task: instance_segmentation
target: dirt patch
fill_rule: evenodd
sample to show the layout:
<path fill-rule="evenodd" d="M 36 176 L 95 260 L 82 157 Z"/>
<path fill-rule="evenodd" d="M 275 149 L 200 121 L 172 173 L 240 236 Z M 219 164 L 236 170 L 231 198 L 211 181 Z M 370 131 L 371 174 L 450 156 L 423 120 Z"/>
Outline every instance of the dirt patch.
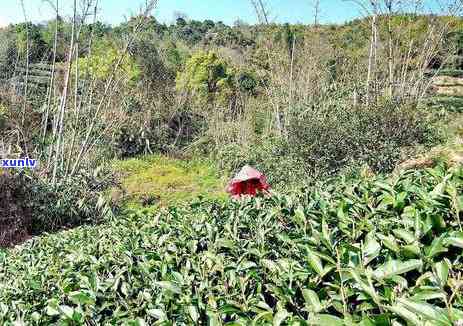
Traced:
<path fill-rule="evenodd" d="M 0 171 L 0 247 L 6 247 L 14 245 L 24 241 L 30 238 L 31 222 L 31 215 L 25 204 L 27 200 L 26 195 L 21 178 L 20 176 L 16 176 Z"/>

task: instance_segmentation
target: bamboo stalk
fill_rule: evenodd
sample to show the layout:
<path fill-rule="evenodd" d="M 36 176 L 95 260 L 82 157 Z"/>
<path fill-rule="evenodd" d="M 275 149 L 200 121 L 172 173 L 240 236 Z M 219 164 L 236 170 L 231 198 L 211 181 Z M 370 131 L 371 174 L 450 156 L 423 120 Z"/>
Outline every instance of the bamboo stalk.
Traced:
<path fill-rule="evenodd" d="M 62 167 L 63 159 L 63 154 L 64 150 L 62 144 L 63 140 L 64 120 L 65 111 L 68 95 L 70 75 L 73 53 L 75 46 L 74 41 L 75 43 L 76 14 L 77 16 L 77 0 L 74 0 L 73 5 L 73 19 L 70 44 L 66 68 L 64 85 L 60 103 L 59 116 L 58 131 L 55 156 L 53 170 L 52 180 L 52 184 L 55 185 L 56 183 L 56 177 L 58 169 L 58 165 L 61 155 L 61 162 L 60 166 Z"/>

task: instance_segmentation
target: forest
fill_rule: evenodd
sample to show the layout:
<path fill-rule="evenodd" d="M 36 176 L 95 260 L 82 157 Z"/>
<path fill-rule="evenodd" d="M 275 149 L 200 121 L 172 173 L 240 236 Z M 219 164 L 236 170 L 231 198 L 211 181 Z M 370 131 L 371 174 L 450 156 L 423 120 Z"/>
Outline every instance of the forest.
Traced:
<path fill-rule="evenodd" d="M 231 25 L 212 19 L 198 21 L 179 11 L 171 23 L 160 22 L 154 13 L 163 2 L 151 0 L 124 22 L 112 25 L 101 21 L 99 0 L 46 1 L 55 18 L 40 22 L 26 21 L 0 28 L 0 325 L 308 325 L 463 325 L 463 2 L 456 0 L 436 0 L 432 12 L 419 0 L 352 0 L 359 17 L 341 24 L 326 24 L 319 19 L 324 1 L 310 1 L 315 13 L 308 24 L 274 22 L 269 1 L 250 0 L 257 24 L 238 19 Z M 271 188 L 270 193 L 233 199 L 226 193 L 227 182 L 246 164 L 264 173 Z M 23 161 L 23 168 L 11 168 L 13 160 Z M 70 15 L 61 11 L 68 5 Z"/>

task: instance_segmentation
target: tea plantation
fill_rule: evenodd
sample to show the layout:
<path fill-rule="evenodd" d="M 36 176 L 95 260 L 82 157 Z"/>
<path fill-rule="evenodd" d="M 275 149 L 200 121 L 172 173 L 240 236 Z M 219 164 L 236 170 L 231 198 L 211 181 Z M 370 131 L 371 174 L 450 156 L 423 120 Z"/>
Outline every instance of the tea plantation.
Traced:
<path fill-rule="evenodd" d="M 187 207 L 174 207 L 157 211 L 133 211 L 98 226 L 86 226 L 56 234 L 36 238 L 12 250 L 0 252 L 0 325 L 120 325 L 438 325 L 463 325 L 463 235 L 461 222 L 463 205 L 463 169 L 440 166 L 432 169 L 404 172 L 399 176 L 328 183 L 313 189 L 303 189 L 294 194 L 224 202 L 197 199 Z"/>

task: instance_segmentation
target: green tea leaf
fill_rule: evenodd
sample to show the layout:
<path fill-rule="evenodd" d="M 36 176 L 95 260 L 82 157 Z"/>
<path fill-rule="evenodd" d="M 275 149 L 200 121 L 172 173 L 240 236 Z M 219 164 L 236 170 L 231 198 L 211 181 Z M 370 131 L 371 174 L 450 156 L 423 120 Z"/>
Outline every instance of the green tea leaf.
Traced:
<path fill-rule="evenodd" d="M 408 272 L 412 270 L 419 269 L 423 266 L 423 261 L 416 259 L 405 261 L 395 260 L 391 260 L 387 262 L 378 268 L 373 272 L 373 276 L 378 280 L 385 279 L 395 275 L 400 275 Z"/>
<path fill-rule="evenodd" d="M 156 284 L 156 285 L 162 288 L 172 292 L 176 294 L 181 294 L 181 289 L 172 282 L 166 281 L 159 281 L 154 283 Z"/>
<path fill-rule="evenodd" d="M 370 232 L 366 237 L 363 249 L 363 261 L 364 265 L 366 265 L 378 256 L 380 252 L 381 248 L 380 244 L 377 242 L 375 236 L 373 232 Z"/>
<path fill-rule="evenodd" d="M 197 323 L 200 317 L 200 315 L 196 306 L 191 305 L 189 306 L 188 307 L 188 313 L 190 317 L 193 321 L 193 322 Z"/>
<path fill-rule="evenodd" d="M 413 312 L 409 310 L 404 306 L 400 304 L 395 304 L 397 305 L 389 306 L 385 306 L 385 308 L 401 317 L 406 320 L 410 322 L 411 324 L 417 326 L 421 326 L 425 324 L 420 320 L 420 319 L 418 315 Z"/>
<path fill-rule="evenodd" d="M 397 301 L 411 311 L 422 316 L 427 319 L 436 323 L 436 325 L 442 325 L 451 326 L 452 324 L 446 314 L 440 309 L 430 304 L 422 302 L 417 302 L 407 299 L 401 298 Z"/>
<path fill-rule="evenodd" d="M 156 320 L 162 321 L 167 320 L 167 315 L 164 310 L 160 309 L 151 309 L 147 311 L 147 314 L 152 317 L 158 319 Z"/>
<path fill-rule="evenodd" d="M 435 264 L 434 267 L 435 274 L 442 287 L 444 287 L 447 283 L 448 278 L 451 265 L 445 260 Z"/>
<path fill-rule="evenodd" d="M 454 246 L 459 248 L 463 248 L 463 232 L 454 232 L 449 235 L 449 236 L 445 238 L 444 243 L 447 246 Z"/>
<path fill-rule="evenodd" d="M 338 317 L 326 314 L 318 314 L 310 319 L 309 322 L 310 325 L 319 326 L 328 326 L 326 325 L 335 326 L 344 326 L 344 324 L 343 320 Z"/>
<path fill-rule="evenodd" d="M 279 310 L 275 315 L 273 321 L 273 326 L 280 326 L 283 322 L 285 320 L 289 317 L 290 317 L 290 315 L 287 310 L 282 309 L 284 310 Z"/>
<path fill-rule="evenodd" d="M 323 277 L 324 273 L 324 269 L 321 260 L 312 250 L 308 249 L 308 253 L 307 256 L 309 263 L 312 268 L 319 276 Z"/>
<path fill-rule="evenodd" d="M 350 272 L 353 277 L 357 283 L 358 284 L 359 284 L 363 291 L 364 291 L 378 304 L 380 303 L 380 299 L 371 282 L 367 281 L 366 282 L 362 280 L 361 276 L 359 274 L 356 270 L 351 269 Z"/>
<path fill-rule="evenodd" d="M 82 291 L 74 291 L 76 292 L 71 292 L 69 295 L 70 300 L 74 303 L 77 304 L 87 304 L 91 305 L 95 303 L 95 300 L 93 299 L 89 293 Z"/>
<path fill-rule="evenodd" d="M 404 229 L 395 229 L 391 231 L 399 238 L 403 240 L 408 244 L 410 244 L 416 241 L 417 240 L 414 234 Z"/>
<path fill-rule="evenodd" d="M 384 245 L 384 246 L 393 251 L 397 253 L 400 251 L 399 245 L 397 243 L 394 237 L 391 235 L 386 236 L 382 234 L 377 234 L 377 235 L 380 239 Z"/>
<path fill-rule="evenodd" d="M 303 289 L 302 292 L 304 298 L 306 303 L 308 306 L 310 311 L 317 313 L 323 310 L 323 308 L 321 304 L 318 296 L 313 290 L 307 289 Z"/>
<path fill-rule="evenodd" d="M 446 247 L 445 249 L 444 243 L 445 243 L 446 234 L 444 234 L 439 237 L 434 239 L 431 244 L 431 245 L 425 248 L 425 253 L 428 258 L 432 258 L 440 254 L 448 251 Z"/>

